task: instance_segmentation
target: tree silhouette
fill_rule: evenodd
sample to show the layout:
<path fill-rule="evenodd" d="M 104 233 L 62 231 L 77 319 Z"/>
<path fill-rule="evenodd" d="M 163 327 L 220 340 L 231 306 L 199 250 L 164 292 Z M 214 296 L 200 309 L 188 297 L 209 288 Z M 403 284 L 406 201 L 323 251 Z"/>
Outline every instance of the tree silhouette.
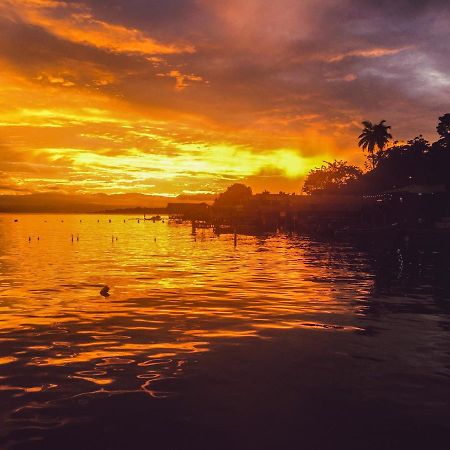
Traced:
<path fill-rule="evenodd" d="M 437 131 L 441 138 L 439 142 L 443 147 L 450 148 L 450 113 L 447 113 L 440 117 L 439 118 L 439 122 L 436 128 Z"/>
<path fill-rule="evenodd" d="M 312 169 L 306 178 L 303 186 L 303 190 L 306 194 L 331 193 L 336 193 L 356 182 L 360 179 L 362 172 L 357 166 L 349 165 L 346 161 L 336 160 L 332 163 L 324 162 L 328 165 L 323 165 L 319 168 Z"/>
<path fill-rule="evenodd" d="M 404 143 L 394 142 L 388 149 L 383 148 L 391 137 L 388 131 L 389 127 L 383 121 L 376 125 L 369 122 L 363 122 L 365 127 L 360 137 L 359 145 L 370 152 L 369 157 L 372 168 L 361 178 L 360 187 L 361 192 L 382 192 L 386 190 L 398 189 L 410 185 L 444 185 L 450 188 L 450 113 L 440 116 L 436 129 L 440 137 L 438 141 L 431 144 L 421 135 Z M 381 136 L 381 140 L 377 139 L 377 133 Z M 378 146 L 378 153 L 374 152 Z"/>
<path fill-rule="evenodd" d="M 417 156 L 425 155 L 429 151 L 430 147 L 430 143 L 421 135 L 417 136 L 412 140 L 408 140 L 407 143 L 409 147 L 409 152 Z"/>
<path fill-rule="evenodd" d="M 370 172 L 366 175 L 366 188 L 375 191 L 381 191 L 398 188 L 413 184 L 427 184 L 429 181 L 429 159 L 430 143 L 420 135 L 404 143 L 396 143 L 383 152 L 383 157 L 378 162 L 377 166 Z"/>
<path fill-rule="evenodd" d="M 359 136 L 359 140 L 358 145 L 364 150 L 368 150 L 368 158 L 373 169 L 376 167 L 383 155 L 383 150 L 390 139 L 392 139 L 392 135 L 387 131 L 392 127 L 385 125 L 386 121 L 382 119 L 377 125 L 369 121 L 363 121 L 364 128 Z M 375 153 L 375 147 L 378 147 L 378 151 Z"/>
<path fill-rule="evenodd" d="M 235 183 L 227 188 L 225 192 L 219 195 L 214 204 L 221 205 L 227 205 L 232 206 L 238 204 L 242 204 L 252 196 L 252 189 L 244 184 L 239 183 Z"/>

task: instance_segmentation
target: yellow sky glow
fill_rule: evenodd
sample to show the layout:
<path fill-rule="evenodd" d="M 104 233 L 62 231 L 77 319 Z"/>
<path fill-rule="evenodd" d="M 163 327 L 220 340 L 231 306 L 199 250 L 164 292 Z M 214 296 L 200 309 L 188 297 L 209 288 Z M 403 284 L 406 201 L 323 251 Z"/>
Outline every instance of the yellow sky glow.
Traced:
<path fill-rule="evenodd" d="M 194 24 L 186 31 L 148 25 L 136 14 L 125 21 L 126 9 L 100 10 L 96 2 L 56 0 L 4 0 L 0 6 L 0 107 L 1 193 L 24 193 L 54 191 L 66 193 L 115 193 L 136 192 L 175 195 L 194 192 L 219 192 L 234 182 L 244 182 L 259 190 L 299 192 L 304 178 L 309 170 L 335 158 L 361 164 L 363 157 L 355 146 L 361 115 L 338 100 L 333 111 L 326 100 L 338 90 L 346 90 L 361 79 L 356 70 L 339 69 L 349 58 L 371 60 L 408 53 L 413 46 L 398 47 L 370 45 L 313 54 L 292 53 L 294 32 L 298 43 L 307 38 L 312 29 L 305 17 L 305 27 L 298 27 L 298 19 L 310 13 L 309 3 L 300 6 L 295 1 L 285 0 L 289 8 L 281 9 L 273 5 L 264 10 L 253 0 L 244 9 L 234 0 L 197 4 L 205 13 L 221 22 L 222 27 L 210 28 L 204 22 L 205 35 Z M 323 95 L 302 85 L 314 81 L 303 61 L 321 65 Z M 277 65 L 287 65 L 283 71 L 275 72 Z M 268 27 L 274 30 L 272 34 L 260 33 Z"/>
<path fill-rule="evenodd" d="M 28 163 L 27 169 L 33 166 L 59 174 L 52 184 L 52 176 L 43 176 L 42 170 L 27 171 L 10 180 L 22 186 L 27 186 L 32 190 L 45 190 L 46 184 L 62 186 L 60 174 L 67 174 L 67 190 L 71 192 L 76 188 L 81 192 L 136 192 L 154 190 L 155 181 L 183 179 L 185 186 L 178 193 L 189 191 L 189 180 L 209 180 L 203 191 L 214 192 L 224 183 L 222 179 L 238 181 L 262 172 L 277 172 L 289 178 L 300 178 L 321 161 L 317 158 L 303 157 L 295 147 L 277 147 L 277 142 L 260 131 L 256 131 L 268 145 L 267 149 L 253 150 L 249 130 L 235 130 L 227 141 L 228 130 L 210 130 L 206 134 L 201 127 L 205 123 L 201 117 L 196 118 L 195 123 L 190 123 L 183 118 L 171 120 L 159 119 L 153 111 L 136 111 L 119 99 L 92 92 L 82 87 L 49 81 L 45 86 L 41 79 L 33 80 L 22 79 L 17 74 L 9 72 L 1 79 L 0 127 L 1 137 L 6 137 L 11 150 Z M 170 187 L 165 186 L 164 193 L 170 192 Z"/>

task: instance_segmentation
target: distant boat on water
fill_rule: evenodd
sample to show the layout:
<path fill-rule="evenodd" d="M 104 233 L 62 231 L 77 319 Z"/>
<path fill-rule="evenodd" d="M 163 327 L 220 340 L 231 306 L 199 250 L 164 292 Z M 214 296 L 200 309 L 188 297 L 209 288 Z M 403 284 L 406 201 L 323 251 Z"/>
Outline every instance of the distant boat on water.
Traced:
<path fill-rule="evenodd" d="M 147 218 L 145 214 L 144 215 L 144 220 L 149 221 L 157 222 L 155 221 L 161 221 L 162 219 L 160 215 L 151 216 L 150 218 Z"/>
<path fill-rule="evenodd" d="M 149 219 L 144 213 L 144 217 L 142 218 L 143 217 L 131 218 L 127 220 L 135 220 L 139 223 L 141 220 L 148 221 L 156 222 L 157 221 L 161 221 L 162 219 L 163 218 L 159 215 L 151 216 Z"/>

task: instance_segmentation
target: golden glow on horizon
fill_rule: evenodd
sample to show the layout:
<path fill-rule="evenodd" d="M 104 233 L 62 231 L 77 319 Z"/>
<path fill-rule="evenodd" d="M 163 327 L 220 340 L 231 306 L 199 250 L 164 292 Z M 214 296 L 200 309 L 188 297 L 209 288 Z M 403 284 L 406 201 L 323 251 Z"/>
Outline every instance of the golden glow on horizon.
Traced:
<path fill-rule="evenodd" d="M 9 23 L 33 25 L 71 45 L 82 53 L 92 47 L 109 59 L 121 58 L 116 68 L 89 58 L 77 60 L 68 55 L 47 60 L 43 57 L 39 62 L 19 67 L 0 54 L 0 146 L 4 159 L 0 167 L 3 178 L 0 193 L 21 193 L 55 191 L 70 193 L 113 193 L 136 192 L 174 196 L 181 193 L 219 192 L 234 182 L 244 182 L 260 189 L 300 191 L 302 180 L 309 170 L 341 151 L 339 139 L 353 124 L 334 122 L 334 133 L 329 133 L 319 114 L 298 114 L 282 107 L 257 113 L 248 108 L 245 97 L 230 106 L 223 98 L 224 120 L 214 119 L 208 114 L 210 81 L 201 74 L 168 60 L 170 55 L 191 55 L 197 50 L 189 43 L 169 42 L 161 43 L 142 31 L 96 18 L 89 6 L 77 2 L 69 3 L 51 0 L 21 0 L 4 2 L 0 11 Z M 148 88 L 152 91 L 141 103 L 140 98 Z M 239 121 L 232 122 L 236 111 L 243 117 Z M 130 68 L 125 65 L 123 57 L 130 62 Z"/>
<path fill-rule="evenodd" d="M 155 121 L 154 113 L 134 111 L 120 100 L 72 86 L 35 84 L 31 81 L 19 78 L 10 72 L 2 76 L 1 89 L 3 96 L 0 108 L 0 129 L 3 136 L 10 136 L 9 151 L 17 155 L 19 160 L 27 165 L 21 175 L 10 180 L 17 185 L 32 190 L 46 190 L 46 186 L 57 186 L 70 192 L 145 192 L 162 193 L 157 185 L 159 180 L 182 180 L 183 189 L 176 188 L 172 193 L 166 185 L 162 191 L 168 195 L 188 191 L 215 192 L 235 180 L 242 180 L 261 173 L 275 173 L 293 179 L 302 177 L 323 158 L 303 157 L 296 148 L 282 147 L 277 148 L 270 136 L 266 136 L 267 148 L 254 149 L 247 130 L 233 132 L 233 141 L 226 142 L 228 132 L 219 130 L 206 133 L 198 126 L 204 121 L 192 123 L 166 119 Z M 190 188 L 190 181 L 195 180 L 219 180 L 207 186 L 201 181 Z M 332 150 L 332 144 L 322 140 L 324 147 Z M 258 131 L 258 137 L 264 136 L 264 131 Z M 13 141 L 20 132 L 21 139 Z M 67 174 L 67 183 L 63 182 Z M 37 170 L 30 170 L 33 165 Z"/>

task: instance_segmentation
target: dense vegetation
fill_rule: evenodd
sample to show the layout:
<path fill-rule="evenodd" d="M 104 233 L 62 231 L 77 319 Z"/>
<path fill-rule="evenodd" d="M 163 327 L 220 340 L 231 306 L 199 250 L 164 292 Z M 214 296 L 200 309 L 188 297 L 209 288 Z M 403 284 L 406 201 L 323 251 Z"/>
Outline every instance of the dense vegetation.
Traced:
<path fill-rule="evenodd" d="M 302 190 L 308 194 L 333 193 L 368 193 L 400 188 L 410 185 L 444 185 L 447 189 L 450 185 L 450 113 L 440 117 L 436 129 L 440 138 L 435 142 L 430 143 L 420 135 L 404 143 L 391 142 L 392 137 L 389 132 L 390 126 L 386 125 L 384 120 L 377 124 L 366 121 L 362 122 L 364 128 L 359 137 L 359 145 L 367 154 L 366 170 L 364 172 L 355 166 L 350 165 L 345 161 L 335 161 L 311 170 L 306 179 Z"/>
<path fill-rule="evenodd" d="M 215 205 L 220 206 L 234 206 L 239 203 L 245 202 L 247 200 L 252 197 L 252 190 L 251 188 L 240 183 L 235 183 L 227 188 L 225 192 L 221 193 L 215 201 Z"/>

